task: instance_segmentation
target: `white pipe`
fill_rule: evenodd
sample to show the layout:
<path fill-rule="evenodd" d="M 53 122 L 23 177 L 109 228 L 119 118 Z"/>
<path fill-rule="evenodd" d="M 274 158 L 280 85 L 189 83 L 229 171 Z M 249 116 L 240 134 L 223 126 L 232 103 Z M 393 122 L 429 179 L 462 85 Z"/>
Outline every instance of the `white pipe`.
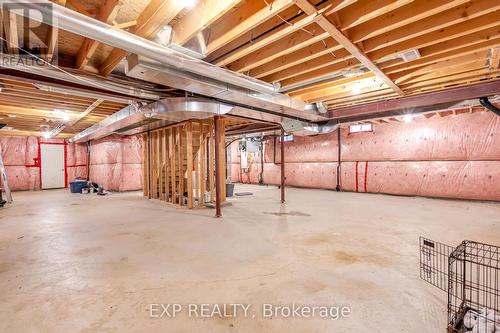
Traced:
<path fill-rule="evenodd" d="M 253 91 L 268 94 L 273 94 L 277 92 L 275 86 L 266 82 L 233 72 L 184 54 L 133 34 L 81 14 L 67 8 L 45 0 L 33 0 L 29 2 L 16 4 L 20 6 L 24 6 L 29 10 L 19 11 L 26 16 L 30 10 L 37 11 L 43 15 L 33 15 L 29 18 L 36 21 L 55 26 L 62 29 L 135 54 L 141 55 L 178 69 L 214 79 Z M 0 0 L 0 3 L 11 2 L 6 0 Z"/>

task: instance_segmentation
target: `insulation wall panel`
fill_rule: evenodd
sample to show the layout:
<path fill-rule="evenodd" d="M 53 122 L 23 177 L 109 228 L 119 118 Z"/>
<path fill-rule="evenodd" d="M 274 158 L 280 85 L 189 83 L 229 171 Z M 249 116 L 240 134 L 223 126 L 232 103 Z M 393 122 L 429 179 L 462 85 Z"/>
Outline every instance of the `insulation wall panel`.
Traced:
<path fill-rule="evenodd" d="M 123 137 L 113 136 L 90 143 L 90 179 L 101 185 L 107 190 L 122 191 L 142 189 L 142 139 L 138 137 Z M 11 190 L 38 190 L 40 187 L 38 155 L 38 137 L 0 137 L 0 146 Z M 87 178 L 87 144 L 66 144 L 66 162 L 68 181 L 73 181 L 76 177 Z M 64 142 L 56 139 L 51 140 L 43 139 L 42 142 Z"/>
<path fill-rule="evenodd" d="M 0 145 L 2 153 L 2 156 L 8 178 L 9 185 L 12 191 L 23 190 L 34 190 L 39 188 L 39 173 L 38 168 L 34 167 L 35 161 L 38 155 L 38 143 L 36 138 L 32 137 L 0 137 Z"/>
<path fill-rule="evenodd" d="M 409 123 L 391 123 L 374 126 L 374 132 L 349 134 L 346 128 L 341 130 L 341 189 L 347 191 L 351 191 L 407 195 L 500 201 L 500 118 L 490 112 L 480 112 L 423 120 L 416 120 Z M 286 182 L 289 186 L 335 189 L 338 154 L 337 132 L 311 137 L 295 137 L 293 142 L 285 142 L 285 172 Z M 233 181 L 258 183 L 261 170 L 259 153 L 249 160 L 248 172 L 240 169 L 237 142 L 232 144 L 232 158 L 231 173 Z M 276 155 L 274 151 L 275 141 L 271 139 L 264 143 L 265 160 L 263 176 L 263 183 L 280 184 L 280 143 L 276 141 Z"/>
<path fill-rule="evenodd" d="M 142 138 L 138 136 L 125 137 L 111 136 L 99 140 L 93 141 L 90 146 L 90 179 L 102 186 L 107 190 L 118 191 L 125 191 L 142 189 Z"/>

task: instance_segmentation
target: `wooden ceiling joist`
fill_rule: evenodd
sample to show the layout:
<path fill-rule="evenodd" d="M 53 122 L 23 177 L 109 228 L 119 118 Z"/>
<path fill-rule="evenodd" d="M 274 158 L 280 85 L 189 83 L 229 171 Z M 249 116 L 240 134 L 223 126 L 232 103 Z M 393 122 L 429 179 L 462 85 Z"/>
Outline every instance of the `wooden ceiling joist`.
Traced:
<path fill-rule="evenodd" d="M 19 54 L 19 39 L 17 23 L 17 15 L 10 11 L 4 10 L 3 9 L 2 14 L 3 15 L 2 20 L 5 38 L 6 38 L 6 48 L 10 54 Z"/>
<path fill-rule="evenodd" d="M 416 20 L 412 23 L 404 26 L 399 29 L 395 29 L 364 41 L 363 45 L 366 52 L 375 50 L 395 44 L 451 26 L 491 13 L 492 11 L 500 9 L 500 3 L 493 7 L 491 0 L 476 0 L 478 1 L 467 2 L 459 6 L 455 7 L 434 15 L 420 20 Z M 425 1 L 429 4 L 435 4 L 431 1 Z M 352 30 L 353 36 L 357 32 Z M 356 37 L 352 38 L 356 41 Z"/>
<path fill-rule="evenodd" d="M 253 42 L 248 46 L 237 50 L 224 57 L 216 62 L 216 65 L 220 66 L 224 66 L 237 60 L 243 57 L 259 50 L 273 43 L 282 39 L 296 31 L 304 29 L 307 30 L 308 26 L 315 22 L 316 18 L 315 16 L 307 16 L 307 17 L 297 22 L 292 24 L 285 28 L 260 40 Z M 241 69 L 236 69 L 236 71 L 244 71 L 245 68 Z"/>
<path fill-rule="evenodd" d="M 294 0 L 276 0 L 271 3 L 244 20 L 235 25 L 226 26 L 225 22 L 220 22 L 220 26 L 216 28 L 221 32 L 219 33 L 211 31 L 215 36 L 210 38 L 211 39 L 207 46 L 206 55 L 210 56 L 213 52 L 253 29 L 282 11 L 294 5 Z"/>
<path fill-rule="evenodd" d="M 96 50 L 99 44 L 97 41 L 85 38 L 77 54 L 76 59 L 75 68 L 80 69 L 84 69 L 88 62 L 91 58 Z M 99 12 L 96 19 L 102 22 L 106 22 L 114 10 L 119 1 L 120 0 L 106 0 L 99 10 Z"/>
<path fill-rule="evenodd" d="M 144 10 L 137 19 L 137 24 L 129 31 L 141 37 L 149 39 L 155 36 L 159 31 L 173 20 L 181 11 L 184 7 L 184 3 L 180 1 L 160 0 L 151 0 Z M 102 75 L 106 76 L 110 74 L 120 62 L 121 60 L 127 56 L 128 52 L 120 49 L 114 48 L 106 59 L 101 65 L 99 70 Z"/>
<path fill-rule="evenodd" d="M 332 23 L 324 16 L 322 14 L 318 14 L 319 17 L 317 21 L 320 26 L 327 32 L 341 45 L 355 57 L 361 63 L 383 81 L 391 88 L 400 95 L 404 95 L 404 92 L 381 70 L 351 41 Z M 309 15 L 315 15 L 317 9 L 307 0 L 296 0 L 298 6 Z"/>
<path fill-rule="evenodd" d="M 374 19 L 380 16 L 412 2 L 414 0 L 361 0 L 337 12 L 340 19 L 341 29 L 339 30 L 346 30 L 355 26 Z M 306 13 L 311 10 L 306 11 L 301 7 Z"/>
<path fill-rule="evenodd" d="M 496 47 L 491 49 L 488 61 L 489 69 L 494 70 L 499 69 L 500 67 L 500 47 Z"/>
<path fill-rule="evenodd" d="M 264 63 L 260 66 L 250 70 L 248 74 L 258 79 L 302 63 L 328 54 L 333 54 L 342 47 L 328 35 L 327 38 L 293 52 L 280 56 L 269 62 Z"/>
<path fill-rule="evenodd" d="M 173 30 L 172 42 L 179 45 L 183 45 L 189 41 L 192 38 L 225 14 L 238 4 L 243 0 L 201 0 L 195 7 L 181 18 L 172 24 Z"/>
<path fill-rule="evenodd" d="M 417 49 L 458 38 L 462 41 L 461 46 L 465 46 L 467 41 L 464 37 L 469 36 L 470 43 L 475 43 L 497 37 L 500 33 L 500 11 L 473 19 L 467 21 L 462 24 L 458 24 L 405 41 L 400 43 L 394 44 L 384 48 L 373 51 L 367 53 L 370 58 L 375 60 L 394 55 L 400 54 L 408 50 Z"/>
<path fill-rule="evenodd" d="M 307 31 L 301 30 L 296 32 L 289 36 L 289 38 L 280 40 L 266 47 L 239 59 L 230 64 L 228 68 L 234 71 L 241 72 L 246 72 L 277 59 L 278 59 L 296 51 L 299 51 L 310 45 L 321 43 L 320 48 L 326 49 L 322 41 L 331 36 L 315 24 L 310 26 Z M 335 42 L 327 44 L 331 45 L 336 45 L 329 48 L 339 49 L 341 47 Z"/>
<path fill-rule="evenodd" d="M 425 0 L 416 0 L 393 11 L 381 16 L 376 19 L 357 26 L 349 30 L 349 37 L 356 43 L 369 39 L 391 31 L 396 31 L 399 27 L 402 30 L 406 30 L 405 26 L 417 21 L 425 19 L 435 14 L 438 14 L 444 11 L 468 2 L 470 0 L 435 0 L 431 1 Z"/>

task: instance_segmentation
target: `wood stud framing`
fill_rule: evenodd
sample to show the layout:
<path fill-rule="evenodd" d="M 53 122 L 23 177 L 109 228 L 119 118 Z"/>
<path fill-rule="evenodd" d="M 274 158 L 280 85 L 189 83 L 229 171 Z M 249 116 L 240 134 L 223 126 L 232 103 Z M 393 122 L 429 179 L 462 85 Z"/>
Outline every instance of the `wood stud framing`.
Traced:
<path fill-rule="evenodd" d="M 207 201 L 205 196 L 209 195 L 209 201 L 215 201 L 215 184 L 214 180 L 215 168 L 218 168 L 223 175 L 226 163 L 224 157 L 216 163 L 214 153 L 214 144 L 215 140 L 213 119 L 197 120 L 188 121 L 165 128 L 153 130 L 148 134 L 143 134 L 144 143 L 143 148 L 143 170 L 145 170 L 143 177 L 143 192 L 144 196 L 189 208 L 204 207 Z M 219 118 L 219 125 L 222 130 L 219 133 L 219 149 L 225 150 L 224 118 Z M 225 176 L 220 180 L 221 200 L 225 201 Z"/>

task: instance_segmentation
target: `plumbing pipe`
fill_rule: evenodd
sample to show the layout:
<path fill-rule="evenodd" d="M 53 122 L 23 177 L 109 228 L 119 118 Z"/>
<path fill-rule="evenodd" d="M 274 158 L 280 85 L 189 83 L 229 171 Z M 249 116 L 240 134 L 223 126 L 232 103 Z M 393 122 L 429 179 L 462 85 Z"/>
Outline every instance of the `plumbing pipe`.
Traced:
<path fill-rule="evenodd" d="M 478 99 L 480 100 L 479 101 L 482 106 L 493 112 L 498 116 L 500 116 L 500 109 L 498 108 L 489 101 L 488 97 L 482 97 Z"/>

